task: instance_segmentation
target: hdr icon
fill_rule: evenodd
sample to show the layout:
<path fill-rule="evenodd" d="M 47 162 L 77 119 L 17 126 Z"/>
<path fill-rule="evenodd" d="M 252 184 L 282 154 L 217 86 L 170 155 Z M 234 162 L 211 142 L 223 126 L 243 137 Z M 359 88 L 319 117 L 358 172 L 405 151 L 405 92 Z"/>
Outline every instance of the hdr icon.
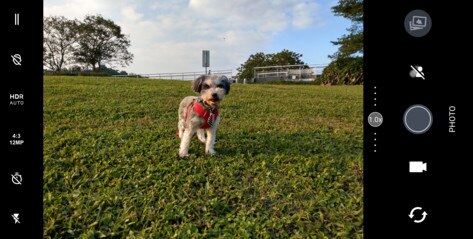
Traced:
<path fill-rule="evenodd" d="M 10 99 L 9 106 L 23 106 L 24 104 L 24 95 L 22 94 L 10 94 L 9 99 Z"/>

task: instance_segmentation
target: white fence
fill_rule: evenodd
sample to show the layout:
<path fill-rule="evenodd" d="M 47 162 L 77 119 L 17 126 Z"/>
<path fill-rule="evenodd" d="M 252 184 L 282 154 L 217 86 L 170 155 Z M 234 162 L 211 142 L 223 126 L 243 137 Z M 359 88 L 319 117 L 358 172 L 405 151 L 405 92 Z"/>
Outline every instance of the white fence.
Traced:
<path fill-rule="evenodd" d="M 309 64 L 309 67 L 314 70 L 315 75 L 318 76 L 322 75 L 323 70 L 327 67 L 329 63 L 326 63 L 322 64 Z"/>
<path fill-rule="evenodd" d="M 323 69 L 329 64 L 311 64 L 307 65 L 294 65 L 278 66 L 256 67 L 254 69 L 254 78 L 252 79 L 241 80 L 236 83 L 250 83 L 255 81 L 255 79 L 260 81 L 277 80 L 300 80 L 302 81 L 313 80 L 322 74 Z M 193 80 L 203 74 L 205 74 L 204 71 L 196 71 L 194 72 L 164 73 L 143 74 L 127 75 L 113 75 L 113 77 L 138 77 L 155 79 L 178 80 Z M 233 70 L 212 70 L 211 73 L 214 74 L 224 75 L 233 81 Z M 308 65 L 308 69 L 304 67 Z"/>
<path fill-rule="evenodd" d="M 202 70 L 197 72 L 190 72 L 168 73 L 159 73 L 147 74 L 125 75 L 113 75 L 113 77 L 139 77 L 155 79 L 177 80 L 193 80 L 200 76 L 200 75 L 205 74 Z M 232 70 L 212 70 L 211 73 L 214 74 L 224 75 L 231 79 L 232 75 Z"/>

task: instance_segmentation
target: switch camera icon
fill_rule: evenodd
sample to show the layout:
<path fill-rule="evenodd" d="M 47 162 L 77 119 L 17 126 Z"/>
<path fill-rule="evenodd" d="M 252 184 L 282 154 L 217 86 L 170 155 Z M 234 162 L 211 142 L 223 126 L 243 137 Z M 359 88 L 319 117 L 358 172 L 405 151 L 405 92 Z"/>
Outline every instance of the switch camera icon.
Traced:
<path fill-rule="evenodd" d="M 409 164 L 409 172 L 412 173 L 421 173 L 427 171 L 427 163 L 425 163 L 421 161 L 410 161 Z"/>
<path fill-rule="evenodd" d="M 426 211 L 421 208 L 423 207 L 414 207 L 410 212 L 410 214 L 408 216 L 412 219 L 414 223 L 421 223 L 426 220 L 427 215 L 428 215 Z M 419 219 L 414 218 L 416 217 L 415 213 L 416 211 L 420 211 L 423 212 L 419 215 L 423 216 Z"/>

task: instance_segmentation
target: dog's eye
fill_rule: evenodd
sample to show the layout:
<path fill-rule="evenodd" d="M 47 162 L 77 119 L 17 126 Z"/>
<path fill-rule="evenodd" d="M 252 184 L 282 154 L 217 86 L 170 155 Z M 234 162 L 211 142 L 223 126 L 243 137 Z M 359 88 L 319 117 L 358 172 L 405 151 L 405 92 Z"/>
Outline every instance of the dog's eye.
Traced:
<path fill-rule="evenodd" d="M 204 89 L 209 89 L 209 85 L 205 84 L 202 86 L 202 89 L 206 90 Z"/>

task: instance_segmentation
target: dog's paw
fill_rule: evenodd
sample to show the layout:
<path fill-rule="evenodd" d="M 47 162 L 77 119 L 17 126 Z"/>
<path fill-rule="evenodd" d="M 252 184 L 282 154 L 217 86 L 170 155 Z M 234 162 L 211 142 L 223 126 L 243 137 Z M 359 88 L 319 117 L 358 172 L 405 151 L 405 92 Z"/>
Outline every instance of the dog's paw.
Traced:
<path fill-rule="evenodd" d="M 206 153 L 212 155 L 212 156 L 216 154 L 216 151 L 214 149 L 210 149 L 206 151 Z"/>
<path fill-rule="evenodd" d="M 186 153 L 187 154 L 183 154 L 179 153 L 178 156 L 178 157 L 183 158 L 189 158 L 190 156 L 190 154 Z"/>

